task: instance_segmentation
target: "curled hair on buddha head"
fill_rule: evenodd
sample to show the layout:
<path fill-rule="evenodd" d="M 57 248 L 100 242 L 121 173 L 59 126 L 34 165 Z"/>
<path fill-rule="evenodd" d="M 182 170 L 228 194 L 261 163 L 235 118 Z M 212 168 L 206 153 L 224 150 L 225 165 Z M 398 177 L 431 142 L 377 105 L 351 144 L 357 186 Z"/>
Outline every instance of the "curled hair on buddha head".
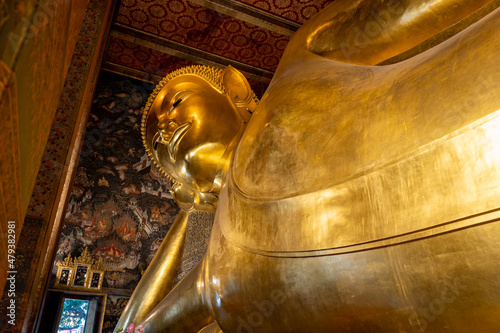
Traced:
<path fill-rule="evenodd" d="M 185 75 L 190 76 L 194 75 L 206 81 L 222 94 L 225 95 L 232 104 L 244 123 L 248 121 L 258 102 L 257 98 L 251 89 L 249 83 L 242 74 L 231 66 L 222 69 L 206 66 L 201 66 L 197 65 L 182 68 L 170 73 L 160 81 L 151 94 L 144 108 L 141 125 L 141 131 L 143 143 L 149 156 L 162 175 L 165 176 L 173 182 L 171 193 L 181 208 L 187 211 L 194 210 L 200 210 L 211 211 L 215 209 L 218 199 L 218 193 L 214 192 L 201 192 L 191 186 L 181 183 L 176 179 L 171 165 L 163 165 L 158 159 L 155 152 L 156 137 L 158 136 L 158 123 L 157 114 L 158 110 L 152 110 L 153 103 L 165 85 L 174 78 Z"/>

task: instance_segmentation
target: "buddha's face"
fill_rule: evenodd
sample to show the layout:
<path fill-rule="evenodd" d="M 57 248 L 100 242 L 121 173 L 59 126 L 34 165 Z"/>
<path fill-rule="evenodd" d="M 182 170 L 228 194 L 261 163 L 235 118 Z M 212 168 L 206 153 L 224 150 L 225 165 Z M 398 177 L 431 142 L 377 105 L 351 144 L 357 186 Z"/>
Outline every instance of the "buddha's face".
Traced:
<path fill-rule="evenodd" d="M 201 192 L 208 192 L 214 189 L 214 181 L 221 172 L 224 166 L 227 149 L 240 130 L 242 123 L 229 99 L 205 80 L 195 75 L 183 75 L 172 79 L 160 91 L 151 108 L 158 118 L 157 133 L 153 138 L 156 155 L 163 167 L 178 181 Z"/>

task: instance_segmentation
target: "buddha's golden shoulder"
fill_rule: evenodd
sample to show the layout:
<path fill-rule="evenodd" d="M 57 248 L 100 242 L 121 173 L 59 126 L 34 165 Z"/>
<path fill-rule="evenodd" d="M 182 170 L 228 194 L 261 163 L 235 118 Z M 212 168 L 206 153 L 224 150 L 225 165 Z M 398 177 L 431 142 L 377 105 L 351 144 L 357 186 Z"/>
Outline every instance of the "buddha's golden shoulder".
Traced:
<path fill-rule="evenodd" d="M 500 50 L 500 41 L 495 32 L 500 22 L 492 16 L 431 50 L 403 62 L 387 66 L 356 66 L 325 61 L 319 70 L 296 73 L 290 71 L 273 81 L 268 91 L 269 99 L 265 95 L 251 120 L 236 151 L 228 179 L 220 199 L 218 222 L 226 238 L 243 248 L 268 255 L 309 255 L 311 251 L 327 251 L 389 239 L 397 240 L 407 234 L 424 237 L 424 232 L 438 233 L 440 225 L 447 224 L 452 230 L 455 224 L 451 223 L 494 208 L 500 193 L 496 167 L 500 162 L 500 123 L 498 119 L 500 107 L 500 69 L 495 50 Z M 481 52 L 480 45 L 488 47 L 492 52 Z M 280 244 L 274 244 L 277 236 Z"/>
<path fill-rule="evenodd" d="M 248 197 L 263 198 L 277 198 L 293 196 L 331 187 L 412 155 L 427 145 L 499 109 L 500 69 L 495 50 L 500 50 L 500 40 L 496 34 L 500 20 L 496 19 L 500 12 L 495 14 L 426 52 L 402 62 L 385 66 L 357 66 L 318 58 L 282 72 L 274 79 L 252 118 L 241 140 L 232 165 L 234 185 Z M 485 45 L 492 52 L 483 52 Z"/>

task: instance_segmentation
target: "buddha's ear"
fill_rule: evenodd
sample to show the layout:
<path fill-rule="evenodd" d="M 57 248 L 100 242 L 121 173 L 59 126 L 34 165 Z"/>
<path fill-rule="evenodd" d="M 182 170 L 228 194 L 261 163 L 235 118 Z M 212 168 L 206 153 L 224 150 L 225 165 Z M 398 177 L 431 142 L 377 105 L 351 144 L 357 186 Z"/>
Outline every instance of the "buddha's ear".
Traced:
<path fill-rule="evenodd" d="M 189 212 L 192 211 L 205 211 L 213 213 L 217 207 L 218 201 L 218 197 L 212 193 L 208 193 L 200 192 L 194 189 L 188 187 L 181 184 L 175 184 L 170 190 L 170 192 L 179 207 L 184 210 Z"/>
<path fill-rule="evenodd" d="M 254 101 L 252 91 L 250 85 L 247 80 L 243 75 L 243 74 L 231 66 L 227 66 L 222 73 L 222 82 L 226 91 L 227 95 L 231 102 L 240 113 L 244 119 L 242 120 L 246 121 L 249 119 L 251 114 L 257 106 L 256 102 Z"/>

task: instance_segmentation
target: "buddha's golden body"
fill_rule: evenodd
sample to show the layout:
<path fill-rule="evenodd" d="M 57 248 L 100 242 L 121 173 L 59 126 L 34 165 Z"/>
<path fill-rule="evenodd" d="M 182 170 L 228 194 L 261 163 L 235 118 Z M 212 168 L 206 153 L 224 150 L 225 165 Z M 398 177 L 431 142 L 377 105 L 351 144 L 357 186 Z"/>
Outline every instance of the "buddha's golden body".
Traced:
<path fill-rule="evenodd" d="M 193 74 L 180 75 L 159 89 L 148 114 L 146 144 L 159 143 L 152 157 L 179 183 L 175 189 L 182 207 L 192 208 L 213 206 L 213 196 L 220 195 L 208 253 L 200 264 L 141 321 L 147 332 L 196 332 L 215 320 L 205 331 L 221 329 L 225 332 L 495 332 L 500 330 L 500 247 L 500 211 L 500 63 L 497 55 L 500 50 L 500 12 L 493 1 L 418 1 L 411 2 L 359 1 L 337 1 L 301 28 L 286 50 L 274 78 L 257 108 L 231 68 L 221 81 L 226 91 L 211 90 Z M 209 111 L 225 110 L 236 116 L 227 124 L 231 130 L 218 130 L 208 139 L 194 131 Z M 405 59 L 392 58 L 433 37 L 439 44 Z M 348 31 L 365 30 L 373 20 L 382 28 L 360 42 Z M 208 96 L 215 93 L 226 97 L 217 108 L 196 101 L 193 95 Z M 189 91 L 186 99 L 166 98 L 168 91 Z M 174 113 L 183 108 L 197 115 L 180 121 Z M 178 82 L 191 82 L 192 88 L 181 89 Z M 190 140 L 202 148 L 184 148 Z M 254 111 L 249 121 L 244 109 Z M 148 283 L 162 283 L 151 278 Z"/>

